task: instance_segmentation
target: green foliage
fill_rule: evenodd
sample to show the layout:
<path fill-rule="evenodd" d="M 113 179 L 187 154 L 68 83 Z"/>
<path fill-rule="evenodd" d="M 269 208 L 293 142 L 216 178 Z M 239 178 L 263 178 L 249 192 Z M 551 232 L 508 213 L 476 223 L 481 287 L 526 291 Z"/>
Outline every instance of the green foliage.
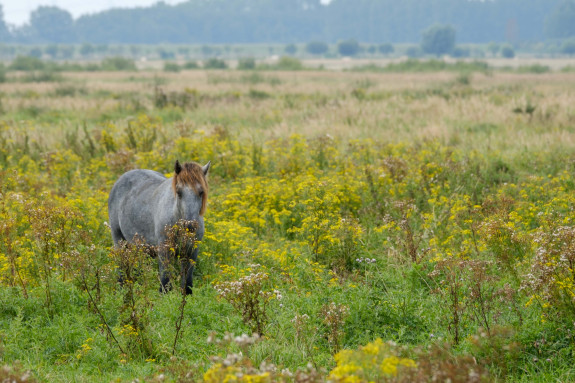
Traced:
<path fill-rule="evenodd" d="M 328 52 L 329 48 L 328 44 L 323 42 L 317 41 L 314 41 L 307 43 L 305 48 L 308 53 L 315 55 L 320 55 L 324 54 Z"/>
<path fill-rule="evenodd" d="M 9 69 L 13 70 L 26 71 L 31 71 L 44 70 L 45 66 L 44 62 L 38 58 L 30 56 L 17 56 L 12 62 L 9 66 Z"/>
<path fill-rule="evenodd" d="M 180 65 L 174 62 L 165 62 L 164 65 L 164 69 L 163 67 L 164 72 L 172 72 L 176 73 L 180 71 L 181 69 Z"/>
<path fill-rule="evenodd" d="M 278 63 L 267 64 L 263 63 L 257 66 L 257 69 L 262 70 L 279 70 L 292 71 L 296 71 L 304 69 L 302 62 L 298 59 L 293 57 L 285 56 L 281 56 L 277 62 Z"/>
<path fill-rule="evenodd" d="M 424 53 L 431 54 L 438 56 L 451 53 L 455 49 L 456 31 L 452 26 L 444 25 L 434 25 L 423 32 L 421 46 L 421 48 Z"/>
<path fill-rule="evenodd" d="M 203 68 L 208 69 L 227 69 L 228 65 L 224 60 L 216 58 L 211 58 L 209 59 L 203 63 Z"/>
<path fill-rule="evenodd" d="M 385 44 L 380 44 L 378 47 L 378 51 L 382 54 L 387 55 L 394 52 L 394 48 L 392 44 L 388 43 L 383 43 Z"/>
<path fill-rule="evenodd" d="M 359 44 L 356 40 L 350 39 L 351 40 L 346 40 L 338 42 L 337 47 L 339 54 L 343 56 L 354 56 L 359 53 L 360 48 Z"/>
<path fill-rule="evenodd" d="M 566 54 L 571 56 L 575 55 L 575 38 L 574 38 L 572 39 L 571 39 L 564 41 L 561 47 L 561 53 Z"/>
<path fill-rule="evenodd" d="M 512 46 L 508 45 L 506 45 L 501 48 L 501 53 L 502 57 L 509 59 L 511 59 L 515 57 L 515 52 Z"/>
<path fill-rule="evenodd" d="M 353 68 L 354 71 L 394 72 L 430 72 L 443 71 L 466 72 L 481 72 L 486 73 L 490 71 L 491 69 L 487 63 L 482 61 L 474 61 L 470 62 L 464 61 L 458 61 L 454 63 L 451 63 L 439 60 L 422 60 L 411 59 L 401 62 L 388 64 L 384 67 L 380 67 L 372 65 L 362 66 Z"/>
<path fill-rule="evenodd" d="M 100 65 L 102 70 L 107 71 L 136 71 L 137 69 L 134 61 L 130 59 L 122 57 L 110 57 L 103 59 Z"/>
<path fill-rule="evenodd" d="M 256 68 L 256 63 L 254 58 L 242 58 L 238 60 L 238 64 L 237 69 L 242 70 L 252 70 Z"/>
<path fill-rule="evenodd" d="M 294 55 L 297 53 L 297 49 L 298 50 L 296 45 L 292 43 L 285 46 L 284 51 L 286 54 L 290 55 Z"/>
<path fill-rule="evenodd" d="M 213 73 L 193 89 L 183 87 L 176 76 L 152 79 L 147 73 L 92 74 L 79 82 L 73 76 L 65 84 L 6 87 L 2 96 L 4 121 L 0 125 L 0 335 L 2 362 L 16 368 L 0 371 L 0 377 L 14 380 L 24 375 L 57 381 L 179 381 L 392 382 L 465 381 L 570 381 L 573 375 L 574 259 L 575 184 L 568 137 L 572 113 L 561 106 L 571 91 L 562 74 L 548 73 L 548 84 L 533 74 L 471 77 L 462 68 L 490 69 L 483 63 L 445 63 L 410 62 L 385 70 L 445 70 L 453 73 L 408 75 L 393 84 L 382 83 L 383 76 L 353 73 L 274 73 L 229 71 Z M 160 294 L 155 249 L 140 242 L 113 248 L 106 220 L 107 193 L 119 175 L 133 168 L 148 168 L 170 176 L 175 159 L 212 160 L 206 228 L 197 262 L 193 295 L 186 299 L 177 288 Z M 169 229 L 170 272 L 179 273 L 177 249 L 190 243 L 190 233 L 177 224 Z M 417 78 L 416 88 L 402 79 Z"/>
<path fill-rule="evenodd" d="M 562 0 L 549 15 L 545 18 L 545 33 L 548 38 L 567 38 L 575 36 L 575 2 L 572 0 Z"/>

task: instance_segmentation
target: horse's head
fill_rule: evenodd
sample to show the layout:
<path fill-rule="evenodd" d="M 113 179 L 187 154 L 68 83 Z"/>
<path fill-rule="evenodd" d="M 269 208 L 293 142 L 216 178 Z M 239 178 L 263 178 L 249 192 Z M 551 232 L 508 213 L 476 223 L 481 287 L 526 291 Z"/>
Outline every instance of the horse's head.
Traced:
<path fill-rule="evenodd" d="M 177 201 L 176 203 L 178 219 L 182 219 L 190 221 L 197 221 L 201 226 L 199 235 L 203 235 L 203 216 L 205 212 L 207 203 L 208 189 L 207 177 L 211 162 L 203 166 L 193 162 L 181 164 L 176 160 L 175 167 L 175 173 L 173 179 L 173 191 Z"/>

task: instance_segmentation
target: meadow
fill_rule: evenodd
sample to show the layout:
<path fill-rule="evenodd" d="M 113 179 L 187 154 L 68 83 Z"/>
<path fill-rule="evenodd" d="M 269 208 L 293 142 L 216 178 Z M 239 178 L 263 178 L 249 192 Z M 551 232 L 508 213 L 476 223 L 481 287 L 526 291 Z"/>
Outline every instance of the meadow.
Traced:
<path fill-rule="evenodd" d="M 575 381 L 575 179 L 575 73 L 550 71 L 545 73 L 436 71 L 432 72 L 186 70 L 176 73 L 153 71 L 101 72 L 63 72 L 46 79 L 12 71 L 0 86 L 0 359 L 0 378 L 18 381 L 95 382 L 123 381 L 176 382 L 392 382 Z M 177 290 L 160 294 L 156 263 L 140 242 L 114 250 L 107 222 L 107 196 L 117 177 L 133 168 L 153 169 L 170 176 L 176 161 L 212 162 L 205 238 L 201 241 L 193 294 L 186 298 Z M 118 269 L 128 273 L 127 283 L 118 284 Z"/>

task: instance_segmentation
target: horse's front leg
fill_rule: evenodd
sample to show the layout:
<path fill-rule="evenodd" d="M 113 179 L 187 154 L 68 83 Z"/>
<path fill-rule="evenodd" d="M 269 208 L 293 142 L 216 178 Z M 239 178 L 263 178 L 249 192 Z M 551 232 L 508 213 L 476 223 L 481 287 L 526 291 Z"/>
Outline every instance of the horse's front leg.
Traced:
<path fill-rule="evenodd" d="M 181 287 L 184 291 L 186 295 L 191 295 L 193 286 L 193 275 L 198 253 L 198 248 L 195 248 L 190 255 L 181 259 L 181 268 L 183 276 L 181 283 Z"/>
<path fill-rule="evenodd" d="M 166 246 L 160 246 L 158 253 L 159 279 L 161 283 L 160 292 L 167 293 L 171 288 L 169 277 L 169 250 L 164 247 Z"/>

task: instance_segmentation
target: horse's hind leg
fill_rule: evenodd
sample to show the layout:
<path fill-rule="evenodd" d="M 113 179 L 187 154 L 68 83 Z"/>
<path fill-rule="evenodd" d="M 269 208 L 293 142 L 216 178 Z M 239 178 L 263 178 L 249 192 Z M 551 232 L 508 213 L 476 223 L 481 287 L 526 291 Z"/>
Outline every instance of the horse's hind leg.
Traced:
<path fill-rule="evenodd" d="M 111 232 L 113 241 L 115 246 L 119 246 L 117 245 L 122 241 L 126 241 L 126 240 L 119 227 L 111 227 Z"/>

